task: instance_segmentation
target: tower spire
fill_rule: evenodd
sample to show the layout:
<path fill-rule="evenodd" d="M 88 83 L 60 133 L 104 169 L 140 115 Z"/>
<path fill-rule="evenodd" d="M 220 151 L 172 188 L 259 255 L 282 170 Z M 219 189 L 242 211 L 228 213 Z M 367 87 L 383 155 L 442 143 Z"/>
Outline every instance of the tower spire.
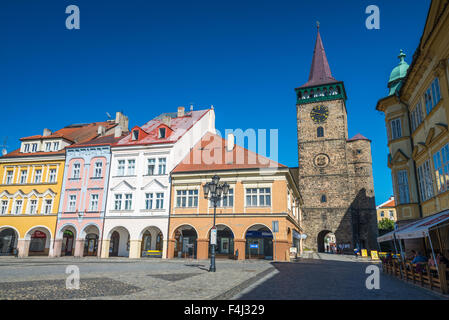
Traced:
<path fill-rule="evenodd" d="M 311 68 L 308 82 L 300 87 L 307 87 L 337 82 L 337 81 L 332 75 L 320 34 L 320 23 L 321 22 L 317 21 L 317 37 L 313 57 L 312 64 Z"/>

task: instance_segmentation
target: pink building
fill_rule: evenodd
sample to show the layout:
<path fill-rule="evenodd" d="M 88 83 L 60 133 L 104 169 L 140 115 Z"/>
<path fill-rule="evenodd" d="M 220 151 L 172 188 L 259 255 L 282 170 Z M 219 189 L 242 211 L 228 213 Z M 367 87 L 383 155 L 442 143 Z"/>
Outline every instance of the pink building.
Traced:
<path fill-rule="evenodd" d="M 54 251 L 54 256 L 100 256 L 101 243 L 109 177 L 111 154 L 111 145 L 122 138 L 122 126 L 117 126 L 113 135 L 106 135 L 99 130 L 97 138 L 85 143 L 72 145 L 66 149 L 66 158 L 64 176 L 56 232 Z"/>

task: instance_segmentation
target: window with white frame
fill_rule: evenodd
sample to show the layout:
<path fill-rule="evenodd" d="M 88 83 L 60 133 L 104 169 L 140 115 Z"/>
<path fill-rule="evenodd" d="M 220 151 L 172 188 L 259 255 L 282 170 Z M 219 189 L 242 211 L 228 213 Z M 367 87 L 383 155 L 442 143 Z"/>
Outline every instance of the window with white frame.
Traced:
<path fill-rule="evenodd" d="M 384 211 L 381 211 L 380 216 L 383 218 L 385 215 Z"/>
<path fill-rule="evenodd" d="M 147 174 L 150 175 L 150 176 L 155 174 L 155 169 L 156 159 L 152 158 L 148 159 L 148 170 Z"/>
<path fill-rule="evenodd" d="M 2 200 L 1 202 L 1 206 L 0 210 L 1 214 L 7 214 L 8 207 L 9 201 L 7 200 Z"/>
<path fill-rule="evenodd" d="M 27 170 L 22 170 L 20 176 L 20 184 L 25 184 L 27 180 Z"/>
<path fill-rule="evenodd" d="M 443 148 L 434 154 L 433 159 L 437 185 L 438 194 L 444 192 L 448 190 L 449 184 L 449 144 L 446 144 Z"/>
<path fill-rule="evenodd" d="M 73 179 L 79 179 L 80 177 L 80 162 L 79 164 L 78 162 L 73 165 L 72 176 Z"/>
<path fill-rule="evenodd" d="M 37 145 L 37 143 L 33 143 L 32 146 L 32 152 L 37 152 L 38 143 Z"/>
<path fill-rule="evenodd" d="M 251 207 L 256 207 L 271 206 L 271 189 L 269 188 L 246 188 L 246 206 Z"/>
<path fill-rule="evenodd" d="M 49 176 L 49 182 L 52 183 L 56 182 L 56 169 L 50 169 Z"/>
<path fill-rule="evenodd" d="M 25 144 L 24 147 L 24 153 L 29 153 L 30 151 L 30 144 Z"/>
<path fill-rule="evenodd" d="M 68 207 L 67 211 L 70 212 L 75 212 L 76 210 L 76 202 L 77 196 L 75 195 L 69 195 L 69 200 Z"/>
<path fill-rule="evenodd" d="M 438 103 L 439 102 L 441 98 L 440 91 L 439 79 L 435 78 L 431 85 L 429 87 L 426 91 L 424 95 L 425 105 L 426 103 L 426 113 L 429 114 Z"/>
<path fill-rule="evenodd" d="M 42 171 L 41 169 L 37 169 L 36 168 L 35 173 L 34 183 L 41 183 L 42 177 Z"/>
<path fill-rule="evenodd" d="M 408 204 L 410 201 L 409 187 L 408 180 L 407 170 L 402 170 L 397 172 L 397 182 L 399 197 L 399 204 Z"/>
<path fill-rule="evenodd" d="M 125 208 L 123 209 L 128 210 L 132 210 L 132 194 L 125 194 Z"/>
<path fill-rule="evenodd" d="M 166 173 L 166 158 L 159 158 L 158 161 L 158 174 L 161 175 L 165 175 Z"/>
<path fill-rule="evenodd" d="M 121 210 L 122 196 L 121 194 L 115 194 L 114 206 L 114 210 L 120 211 Z"/>
<path fill-rule="evenodd" d="M 411 112 L 411 121 L 412 131 L 414 132 L 422 122 L 423 120 L 422 107 L 422 103 L 420 102 L 418 102 L 415 107 Z"/>
<path fill-rule="evenodd" d="M 188 207 L 197 207 L 198 205 L 198 190 L 196 189 L 194 190 L 177 190 L 177 192 L 176 197 L 177 197 L 176 201 L 177 207 L 185 208 Z"/>
<path fill-rule="evenodd" d="M 398 119 L 395 119 L 390 122 L 391 126 L 391 136 L 392 140 L 397 139 L 402 137 L 401 119 L 400 118 L 396 118 Z"/>
<path fill-rule="evenodd" d="M 153 193 L 146 193 L 145 196 L 145 209 L 147 210 L 151 210 L 153 207 Z"/>
<path fill-rule="evenodd" d="M 127 175 L 130 176 L 134 175 L 135 173 L 135 160 L 133 159 L 129 160 L 128 159 L 128 164 Z"/>
<path fill-rule="evenodd" d="M 15 202 L 14 211 L 13 209 L 14 214 L 21 214 L 22 212 L 22 210 L 23 200 L 16 200 Z"/>
<path fill-rule="evenodd" d="M 125 174 L 125 160 L 118 160 L 117 175 L 118 176 L 124 176 Z"/>
<path fill-rule="evenodd" d="M 49 142 L 48 141 L 45 145 L 45 150 L 46 152 L 50 152 L 51 150 L 51 143 Z"/>
<path fill-rule="evenodd" d="M 391 209 L 389 212 L 389 217 L 390 219 L 394 219 L 394 213 Z"/>
<path fill-rule="evenodd" d="M 163 209 L 164 205 L 164 193 L 156 193 L 156 202 L 155 202 L 156 204 L 155 209 Z"/>
<path fill-rule="evenodd" d="M 97 194 L 92 194 L 90 200 L 89 211 L 93 212 L 98 211 L 98 207 L 99 195 Z"/>
<path fill-rule="evenodd" d="M 37 201 L 36 199 L 33 199 L 29 200 L 29 213 L 32 214 L 36 214 L 37 212 Z"/>
<path fill-rule="evenodd" d="M 427 201 L 429 199 L 433 197 L 433 184 L 430 165 L 430 160 L 426 160 L 422 165 L 417 168 L 418 174 L 418 181 L 419 183 L 421 200 L 423 201 Z"/>
<path fill-rule="evenodd" d="M 53 200 L 51 199 L 45 199 L 44 202 L 44 209 L 43 213 L 45 214 L 49 214 L 51 213 Z"/>
<path fill-rule="evenodd" d="M 59 142 L 54 142 L 53 145 L 53 149 L 54 151 L 58 151 L 59 149 Z"/>
<path fill-rule="evenodd" d="M 96 178 L 100 178 L 102 177 L 102 173 L 103 163 L 100 161 L 99 161 L 95 163 L 94 176 Z"/>
<path fill-rule="evenodd" d="M 8 184 L 12 184 L 13 180 L 13 171 L 11 170 L 9 171 L 7 171 L 6 178 L 6 179 L 5 183 Z"/>
<path fill-rule="evenodd" d="M 227 195 L 221 199 L 217 202 L 217 207 L 223 208 L 228 207 L 233 207 L 234 203 L 234 193 L 233 189 L 230 188 Z M 213 203 L 210 199 L 209 203 L 209 207 L 213 208 Z"/>

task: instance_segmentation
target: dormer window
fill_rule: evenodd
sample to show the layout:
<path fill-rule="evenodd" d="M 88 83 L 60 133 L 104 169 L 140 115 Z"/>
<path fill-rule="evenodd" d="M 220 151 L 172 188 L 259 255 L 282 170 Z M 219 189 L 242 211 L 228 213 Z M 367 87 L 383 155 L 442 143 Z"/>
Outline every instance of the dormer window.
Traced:
<path fill-rule="evenodd" d="M 37 148 L 38 144 L 37 143 L 33 143 L 32 146 L 32 152 L 37 152 Z"/>
<path fill-rule="evenodd" d="M 54 142 L 53 145 L 53 149 L 54 151 L 58 151 L 59 149 L 59 142 Z"/>
<path fill-rule="evenodd" d="M 132 140 L 133 140 L 137 141 L 139 138 L 139 130 L 133 130 L 132 135 Z"/>
<path fill-rule="evenodd" d="M 45 147 L 45 151 L 48 152 L 52 151 L 51 150 L 51 143 L 49 142 L 47 142 Z"/>
<path fill-rule="evenodd" d="M 166 136 L 166 128 L 159 128 L 159 138 L 165 138 Z"/>
<path fill-rule="evenodd" d="M 30 151 L 30 144 L 25 144 L 24 147 L 24 153 L 29 153 Z"/>

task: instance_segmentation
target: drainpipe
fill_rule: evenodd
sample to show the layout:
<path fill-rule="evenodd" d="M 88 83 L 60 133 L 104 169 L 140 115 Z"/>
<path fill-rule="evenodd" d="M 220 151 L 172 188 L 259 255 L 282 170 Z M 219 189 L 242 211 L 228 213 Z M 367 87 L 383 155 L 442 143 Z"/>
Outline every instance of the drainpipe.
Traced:
<path fill-rule="evenodd" d="M 105 222 L 107 207 L 107 202 L 109 195 L 109 185 L 111 176 L 112 158 L 112 148 L 113 147 L 109 146 L 110 153 L 109 158 L 109 166 L 108 170 L 107 183 L 105 180 L 105 188 L 106 194 L 104 198 L 103 207 L 103 223 L 101 233 L 101 246 L 99 249 L 98 257 L 101 259 L 103 245 L 104 235 Z"/>
<path fill-rule="evenodd" d="M 415 177 L 415 184 L 417 192 L 417 196 L 419 211 L 419 217 L 421 218 L 423 217 L 422 208 L 420 202 L 420 192 L 418 180 L 418 175 L 416 165 L 414 160 L 412 158 L 413 171 L 414 169 Z M 397 96 L 401 104 L 403 104 L 407 109 L 408 126 L 410 134 L 411 146 L 411 150 L 413 155 L 414 149 L 414 142 L 412 134 L 411 121 L 409 109 L 409 104 L 408 104 L 401 99 L 398 94 L 398 96 Z"/>

